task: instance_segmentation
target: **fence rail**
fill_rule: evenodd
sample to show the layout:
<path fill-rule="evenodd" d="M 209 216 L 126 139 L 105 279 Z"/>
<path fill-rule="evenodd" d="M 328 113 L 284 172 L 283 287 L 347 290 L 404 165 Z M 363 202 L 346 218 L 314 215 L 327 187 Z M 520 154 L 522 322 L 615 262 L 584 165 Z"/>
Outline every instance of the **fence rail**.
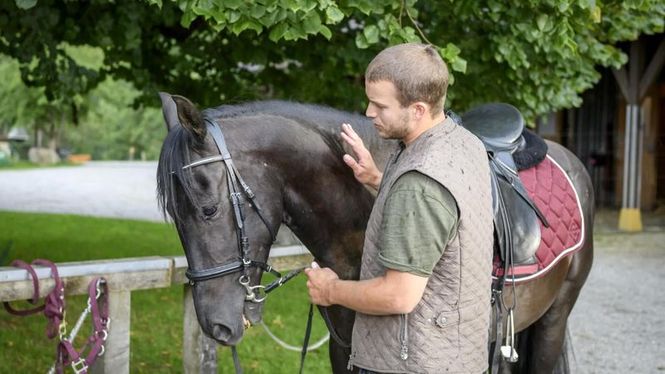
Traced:
<path fill-rule="evenodd" d="M 102 276 L 107 279 L 108 290 L 109 314 L 112 321 L 106 345 L 106 352 L 91 369 L 91 373 L 129 373 L 131 291 L 169 287 L 173 285 L 184 284 L 183 300 L 184 305 L 183 326 L 183 364 L 185 373 L 217 373 L 216 344 L 202 334 L 195 315 L 191 292 L 184 274 L 188 264 L 184 256 L 173 257 L 146 257 L 62 263 L 57 264 L 59 274 L 65 285 L 65 295 L 86 294 L 89 282 L 96 277 Z M 0 267 L 0 302 L 30 299 L 33 295 L 33 283 L 27 270 L 11 267 Z M 278 269 L 289 270 L 308 263 L 312 260 L 307 250 L 299 246 L 290 246 L 271 249 L 270 263 Z M 49 268 L 37 266 L 35 270 L 39 279 L 40 294 L 45 295 L 52 291 L 54 285 Z"/>

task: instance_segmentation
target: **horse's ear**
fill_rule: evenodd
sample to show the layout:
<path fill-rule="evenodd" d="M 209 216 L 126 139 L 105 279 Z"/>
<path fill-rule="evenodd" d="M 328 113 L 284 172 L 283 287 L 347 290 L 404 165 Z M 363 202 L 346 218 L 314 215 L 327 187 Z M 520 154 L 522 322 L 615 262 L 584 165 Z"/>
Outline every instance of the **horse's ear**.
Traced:
<path fill-rule="evenodd" d="M 163 114 L 167 129 L 167 131 L 170 131 L 177 126 L 179 122 L 178 119 L 177 108 L 175 103 L 170 94 L 163 92 L 158 92 L 162 103 L 162 108 Z"/>
<path fill-rule="evenodd" d="M 193 103 L 188 99 L 182 96 L 164 94 L 160 93 L 160 97 L 162 98 L 164 116 L 170 132 L 174 125 L 178 123 L 186 129 L 201 139 L 205 137 L 206 133 L 206 127 L 202 115 Z"/>

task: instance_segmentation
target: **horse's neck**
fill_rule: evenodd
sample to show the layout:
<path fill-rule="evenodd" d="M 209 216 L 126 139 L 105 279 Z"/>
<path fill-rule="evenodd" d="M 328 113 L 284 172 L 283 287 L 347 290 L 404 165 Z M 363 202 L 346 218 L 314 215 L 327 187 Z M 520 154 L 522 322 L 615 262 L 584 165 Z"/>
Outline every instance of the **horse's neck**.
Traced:
<path fill-rule="evenodd" d="M 373 202 L 373 196 L 359 184 L 331 174 L 330 176 L 311 178 L 308 186 L 303 184 L 298 191 L 287 186 L 284 202 L 284 222 L 309 249 L 322 266 L 332 267 L 342 278 L 357 278 L 366 225 Z M 323 180 L 323 184 L 318 183 Z"/>
<path fill-rule="evenodd" d="M 332 268 L 343 278 L 350 279 L 358 277 L 365 229 L 374 201 L 373 195 L 366 190 L 364 186 L 356 181 L 351 170 L 346 166 L 338 155 L 334 155 L 334 161 L 313 162 L 314 167 L 292 175 L 286 181 L 284 191 L 284 222 L 307 247 L 321 264 Z M 367 145 L 381 151 L 381 147 L 375 147 L 376 139 L 367 138 Z M 292 171 L 301 169 L 301 165 L 293 165 Z M 313 154 L 305 156 L 314 158 L 322 156 Z M 385 158 L 381 153 L 381 159 Z"/>

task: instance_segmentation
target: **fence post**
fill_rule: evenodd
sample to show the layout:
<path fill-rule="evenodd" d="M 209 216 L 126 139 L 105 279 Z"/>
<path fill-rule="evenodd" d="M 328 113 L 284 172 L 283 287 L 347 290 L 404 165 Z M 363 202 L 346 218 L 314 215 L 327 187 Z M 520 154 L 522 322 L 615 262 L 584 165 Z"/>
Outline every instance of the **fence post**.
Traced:
<path fill-rule="evenodd" d="M 131 291 L 127 290 L 110 291 L 108 297 L 110 322 L 109 329 L 109 334 L 105 346 L 105 353 L 95 363 L 90 369 L 91 374 L 125 374 L 130 372 L 130 327 L 131 305 Z"/>
<path fill-rule="evenodd" d="M 185 283 L 183 295 L 184 312 L 183 325 L 183 365 L 185 374 L 217 374 L 217 361 L 216 342 L 203 334 L 197 319 L 194 306 L 191 286 Z"/>

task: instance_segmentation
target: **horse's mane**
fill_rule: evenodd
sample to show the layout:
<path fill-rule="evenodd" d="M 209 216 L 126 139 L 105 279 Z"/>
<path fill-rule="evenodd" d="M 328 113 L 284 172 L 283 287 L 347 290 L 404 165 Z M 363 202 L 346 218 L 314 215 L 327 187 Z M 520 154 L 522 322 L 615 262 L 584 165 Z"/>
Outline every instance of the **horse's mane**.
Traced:
<path fill-rule="evenodd" d="M 236 105 L 224 105 L 203 110 L 203 115 L 215 119 L 238 118 L 260 114 L 272 115 L 287 118 L 318 133 L 337 158 L 341 159 L 342 154 L 346 153 L 340 134 L 342 123 L 349 123 L 363 140 L 366 146 L 370 151 L 379 149 L 381 142 L 366 117 L 356 113 L 350 113 L 319 105 L 273 100 L 252 102 Z M 181 168 L 189 162 L 186 158 L 188 149 L 196 145 L 197 140 L 190 132 L 179 126 L 168 133 L 161 150 L 157 174 L 157 192 L 159 205 L 165 217 L 169 212 L 179 218 L 185 198 L 191 199 L 193 195 L 187 172 Z M 177 193 L 178 184 L 186 194 Z M 176 178 L 181 183 L 176 183 Z"/>
<path fill-rule="evenodd" d="M 340 157 L 345 153 L 340 135 L 341 123 L 349 123 L 364 141 L 369 150 L 378 148 L 380 142 L 367 117 L 359 114 L 346 112 L 321 105 L 276 100 L 250 102 L 237 105 L 225 105 L 204 110 L 203 113 L 214 118 L 233 118 L 248 115 L 265 114 L 278 116 L 290 119 L 319 133 L 327 145 Z"/>

